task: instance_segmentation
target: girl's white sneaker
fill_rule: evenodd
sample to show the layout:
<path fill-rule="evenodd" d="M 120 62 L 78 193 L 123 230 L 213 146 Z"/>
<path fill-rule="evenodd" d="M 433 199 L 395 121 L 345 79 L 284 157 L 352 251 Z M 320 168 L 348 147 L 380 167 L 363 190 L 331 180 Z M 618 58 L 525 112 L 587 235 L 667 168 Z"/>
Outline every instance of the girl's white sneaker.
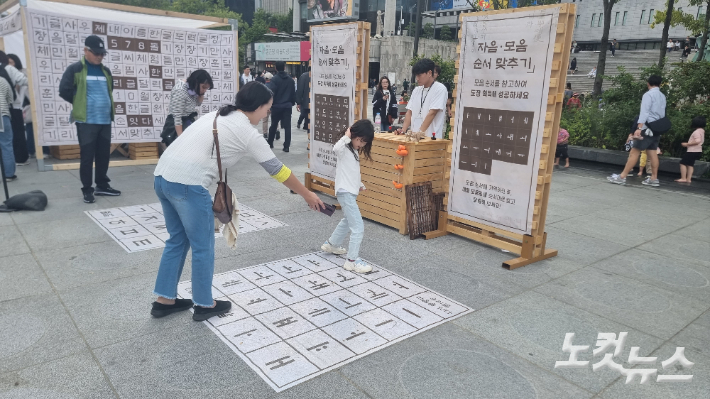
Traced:
<path fill-rule="evenodd" d="M 367 273 L 372 271 L 372 267 L 359 258 L 354 261 L 346 260 L 343 267 L 349 271 L 353 271 L 357 273 Z"/>
<path fill-rule="evenodd" d="M 346 249 L 342 247 L 337 247 L 332 245 L 327 241 L 321 246 L 321 250 L 337 255 L 341 255 L 347 253 L 347 249 Z"/>

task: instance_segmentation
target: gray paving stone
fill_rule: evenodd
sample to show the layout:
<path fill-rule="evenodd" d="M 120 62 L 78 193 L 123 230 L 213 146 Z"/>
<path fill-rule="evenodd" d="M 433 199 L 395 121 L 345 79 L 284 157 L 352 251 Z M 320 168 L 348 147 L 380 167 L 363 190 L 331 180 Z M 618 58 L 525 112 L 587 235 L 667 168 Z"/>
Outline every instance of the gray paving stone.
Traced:
<path fill-rule="evenodd" d="M 121 396 L 127 398 L 193 398 L 198 397 L 221 398 L 333 398 L 362 398 L 367 397 L 338 372 L 331 372 L 277 394 L 212 332 L 203 324 L 185 320 L 183 324 L 172 329 L 136 338 L 96 350 L 96 355 L 113 384 Z"/>
<path fill-rule="evenodd" d="M 707 218 L 692 225 L 679 230 L 673 233 L 677 235 L 694 239 L 710 243 L 710 225 Z"/>
<path fill-rule="evenodd" d="M 710 302 L 710 268 L 698 262 L 690 260 L 680 260 L 636 249 L 632 249 L 595 263 L 592 267 L 614 273 L 677 293 L 690 295 L 698 299 Z"/>
<path fill-rule="evenodd" d="M 687 326 L 670 341 L 679 346 L 686 347 L 700 353 L 704 356 L 710 358 L 710 311 L 707 311 Z"/>
<path fill-rule="evenodd" d="M 56 296 L 52 294 L 45 295 L 0 302 L 0 373 L 5 373 L 78 353 L 84 351 L 86 347 L 68 315 Z"/>
<path fill-rule="evenodd" d="M 636 329 L 647 334 L 666 339 L 670 338 L 710 307 L 705 302 L 611 273 L 592 268 L 585 268 L 535 288 L 535 291 L 582 309 Z"/>
<path fill-rule="evenodd" d="M 50 362 L 29 367 L 22 370 L 0 375 L 0 398 L 7 399 L 91 399 L 116 398 L 115 394 L 103 376 L 98 366 L 88 351 Z"/>
<path fill-rule="evenodd" d="M 698 239 L 675 234 L 669 234 L 639 246 L 639 249 L 667 256 L 674 259 L 687 259 L 701 262 L 706 265 L 710 266 L 710 246 L 706 241 L 702 241 Z"/>
<path fill-rule="evenodd" d="M 671 357 L 675 352 L 677 344 L 665 344 L 651 355 L 657 357 L 656 364 L 640 366 L 638 368 L 658 369 L 657 375 L 693 375 L 692 382 L 656 382 L 655 377 L 644 384 L 639 384 L 639 377 L 629 384 L 625 384 L 625 378 L 620 379 L 604 391 L 600 398 L 607 399 L 655 399 L 706 398 L 710 389 L 710 358 L 687 348 L 685 350 L 685 358 L 695 364 L 689 368 L 684 368 L 677 363 L 666 370 L 662 369 L 661 362 Z"/>
<path fill-rule="evenodd" d="M 72 289 L 60 294 L 77 326 L 84 336 L 90 347 L 95 348 L 126 340 L 135 337 L 179 326 L 191 320 L 189 312 L 183 312 L 159 319 L 152 318 L 150 314 L 151 305 L 154 300 L 153 290 L 157 271 L 157 266 L 154 272 Z"/>
<path fill-rule="evenodd" d="M 157 273 L 162 253 L 161 249 L 151 250 L 134 253 L 128 253 L 113 240 L 103 242 L 36 252 L 35 255 L 57 290 L 64 291 L 81 286 L 89 285 L 120 278 L 148 273 Z M 107 234 L 102 231 L 96 234 Z"/>
<path fill-rule="evenodd" d="M 516 285 L 524 289 L 533 287 L 547 282 L 553 279 L 584 267 L 582 264 L 563 257 L 556 257 L 534 263 L 518 269 L 508 270 L 502 267 L 503 262 L 518 257 L 514 254 L 478 244 L 472 244 L 479 246 L 478 250 L 466 248 L 460 248 L 454 251 L 447 251 L 438 256 L 454 261 L 449 266 L 458 265 L 457 270 L 464 274 L 473 275 L 484 274 L 500 282 L 504 286 Z"/>
<path fill-rule="evenodd" d="M 558 250 L 558 258 L 564 258 L 583 265 L 588 265 L 628 249 L 629 245 L 624 242 L 612 242 L 599 238 L 592 237 L 587 235 L 558 228 L 554 225 L 546 227 L 547 236 L 546 247 Z"/>
<path fill-rule="evenodd" d="M 627 224 L 618 221 L 606 219 L 603 212 L 597 212 L 597 213 L 571 218 L 557 222 L 553 224 L 554 228 L 576 233 L 624 245 L 632 246 L 636 246 L 659 237 L 676 229 L 669 226 L 656 225 L 650 219 L 640 220 L 633 224 Z"/>
<path fill-rule="evenodd" d="M 0 228 L 0 260 L 4 256 L 10 256 L 28 253 L 31 252 L 26 242 L 19 229 L 14 225 L 5 225 Z"/>
<path fill-rule="evenodd" d="M 589 398 L 592 394 L 514 355 L 487 342 L 452 323 L 447 323 L 344 366 L 341 370 L 353 383 L 366 388 L 369 395 L 376 398 L 520 398 Z"/>
<path fill-rule="evenodd" d="M 46 293 L 51 291 L 50 285 L 42 270 L 34 259 L 30 254 L 19 255 L 0 258 L 0 302 L 13 299 Z"/>
<path fill-rule="evenodd" d="M 31 223 L 23 224 L 18 226 L 31 248 L 36 251 L 43 250 L 64 248 L 112 240 L 112 238 L 107 234 L 87 216 L 82 213 L 73 218 L 43 222 Z"/>
<path fill-rule="evenodd" d="M 12 217 L 10 213 L 0 213 L 0 226 L 8 226 L 13 224 L 14 222 Z"/>
<path fill-rule="evenodd" d="M 646 356 L 662 344 L 662 340 L 563 303 L 534 292 L 527 292 L 458 319 L 454 323 L 519 356 L 585 389 L 597 393 L 618 378 L 618 373 L 605 369 L 592 373 L 592 364 L 601 360 L 602 356 L 593 357 L 592 352 L 599 332 L 629 332 L 624 351 L 617 359 L 627 359 L 631 346 L 639 346 L 641 356 Z M 590 345 L 589 351 L 578 354 L 578 360 L 593 360 L 586 369 L 554 369 L 554 363 L 559 360 L 568 360 L 569 354 L 562 351 L 562 347 L 566 333 L 575 333 L 574 345 Z"/>

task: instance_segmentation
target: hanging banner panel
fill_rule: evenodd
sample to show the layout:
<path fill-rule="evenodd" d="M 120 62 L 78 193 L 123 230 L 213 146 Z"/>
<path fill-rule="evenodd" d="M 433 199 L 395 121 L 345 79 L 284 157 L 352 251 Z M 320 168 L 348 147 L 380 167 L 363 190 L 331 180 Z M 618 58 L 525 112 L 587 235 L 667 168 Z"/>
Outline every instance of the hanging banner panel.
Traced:
<path fill-rule="evenodd" d="M 502 14 L 468 16 L 463 18 L 453 146 L 449 191 L 448 213 L 454 216 L 518 234 L 531 234 L 535 195 L 548 98 L 559 8 Z"/>
<path fill-rule="evenodd" d="M 155 26 L 119 23 L 88 17 L 69 17 L 33 9 L 26 9 L 26 14 L 34 91 L 32 101 L 36 104 L 37 118 L 34 125 L 42 145 L 59 145 L 78 144 L 74 123 L 70 117 L 72 105 L 58 96 L 58 89 L 62 76 L 68 66 L 83 59 L 85 38 L 93 34 L 102 38 L 108 51 L 102 62 L 112 73 L 114 85 L 113 91 L 115 118 L 112 128 L 112 143 L 158 142 L 169 108 L 171 90 L 176 80 L 185 80 L 195 70 L 204 69 L 210 72 L 215 87 L 206 93 L 198 112 L 204 114 L 217 109 L 222 105 L 232 103 L 237 90 L 235 74 L 237 70 L 236 35 L 233 31 L 163 28 Z"/>
<path fill-rule="evenodd" d="M 0 18 L 0 37 L 5 36 L 22 29 L 21 18 L 21 14 L 19 9 L 14 12 L 9 14 L 4 17 Z"/>
<path fill-rule="evenodd" d="M 332 148 L 339 138 L 342 132 L 354 122 L 357 60 L 357 42 L 358 24 L 354 23 L 341 25 L 312 27 L 311 111 L 313 116 L 310 128 L 310 172 L 318 176 L 334 180 L 337 160 Z"/>

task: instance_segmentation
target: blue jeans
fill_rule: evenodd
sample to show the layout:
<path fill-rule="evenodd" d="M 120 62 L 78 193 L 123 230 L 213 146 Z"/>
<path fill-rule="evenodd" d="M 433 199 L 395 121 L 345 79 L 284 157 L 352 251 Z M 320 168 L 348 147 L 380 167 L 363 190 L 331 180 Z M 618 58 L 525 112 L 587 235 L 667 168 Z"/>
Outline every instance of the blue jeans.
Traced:
<path fill-rule="evenodd" d="M 354 261 L 358 258 L 360 246 L 364 235 L 364 224 L 356 201 L 357 195 L 345 192 L 341 192 L 336 195 L 339 203 L 341 206 L 345 217 L 341 220 L 332 234 L 328 241 L 332 245 L 337 246 L 341 246 L 349 230 L 351 234 L 348 249 L 347 258 Z"/>
<path fill-rule="evenodd" d="M 214 268 L 214 219 L 211 196 L 207 190 L 201 186 L 195 185 L 187 185 L 169 182 L 161 176 L 156 176 L 154 182 L 154 189 L 161 202 L 167 230 L 170 236 L 166 243 L 162 256 L 154 290 L 154 294 L 165 298 L 175 299 L 177 295 L 177 288 L 188 251 L 192 248 L 192 300 L 197 306 L 211 307 L 213 303 L 212 292 L 212 283 Z"/>
<path fill-rule="evenodd" d="M 2 156 L 5 172 L 5 176 L 9 178 L 15 175 L 16 167 L 13 145 L 13 133 L 10 116 L 4 115 L 2 118 L 4 131 L 0 131 L 0 149 L 2 152 Z"/>

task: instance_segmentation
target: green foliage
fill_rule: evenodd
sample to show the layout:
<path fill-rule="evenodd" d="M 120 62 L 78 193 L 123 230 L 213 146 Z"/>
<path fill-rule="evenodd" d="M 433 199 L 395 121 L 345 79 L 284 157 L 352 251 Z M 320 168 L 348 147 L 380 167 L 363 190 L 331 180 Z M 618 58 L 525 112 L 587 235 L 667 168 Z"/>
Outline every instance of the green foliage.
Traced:
<path fill-rule="evenodd" d="M 426 23 L 423 28 L 423 32 L 422 37 L 428 39 L 434 39 L 435 35 L 435 31 L 434 26 L 432 23 Z"/>
<path fill-rule="evenodd" d="M 453 39 L 453 34 L 451 28 L 447 25 L 443 25 L 440 31 L 440 40 L 447 41 L 449 41 Z"/>
<path fill-rule="evenodd" d="M 570 132 L 570 144 L 615 150 L 619 150 L 623 148 L 633 123 L 639 112 L 642 96 L 647 90 L 646 79 L 651 75 L 659 75 L 663 77 L 662 92 L 667 96 L 667 106 L 666 113 L 672 124 L 672 129 L 661 137 L 661 147 L 668 156 L 680 157 L 684 148 L 679 144 L 687 141 L 691 133 L 690 126 L 692 118 L 699 115 L 710 119 L 710 83 L 707 78 L 710 74 L 710 61 L 678 64 L 675 69 L 669 72 L 660 69 L 656 66 L 643 69 L 639 79 L 635 78 L 621 67 L 619 76 L 611 77 L 612 87 L 603 93 L 601 107 L 596 100 L 587 100 L 579 110 L 563 110 L 560 126 Z M 706 146 L 702 160 L 710 160 L 710 146 Z"/>
<path fill-rule="evenodd" d="M 682 26 L 691 31 L 695 35 L 700 34 L 703 30 L 704 14 L 701 14 L 699 20 L 695 15 L 674 9 L 671 19 L 671 27 Z M 666 16 L 666 11 L 656 11 L 654 15 L 654 20 L 650 28 L 654 28 L 657 26 L 663 27 Z"/>
<path fill-rule="evenodd" d="M 408 36 L 414 37 L 415 36 L 416 28 L 416 23 L 412 21 L 411 20 L 409 24 L 407 27 Z"/>
<path fill-rule="evenodd" d="M 440 54 L 436 54 L 430 57 L 426 57 L 418 55 L 410 60 L 409 65 L 412 66 L 421 58 L 428 58 L 432 60 L 435 64 L 441 66 L 441 73 L 437 79 L 437 81 L 446 85 L 449 87 L 453 87 L 455 72 L 455 59 L 443 59 Z M 413 87 L 417 83 L 412 82 Z"/>

